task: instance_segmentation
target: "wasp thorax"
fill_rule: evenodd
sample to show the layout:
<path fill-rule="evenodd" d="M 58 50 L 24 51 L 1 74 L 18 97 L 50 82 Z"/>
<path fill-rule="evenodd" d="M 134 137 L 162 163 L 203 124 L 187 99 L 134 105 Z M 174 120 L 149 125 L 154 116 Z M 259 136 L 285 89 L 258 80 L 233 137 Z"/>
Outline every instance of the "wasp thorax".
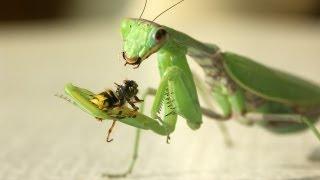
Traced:
<path fill-rule="evenodd" d="M 135 96 L 136 94 L 137 96 L 138 90 L 138 86 L 136 82 L 132 80 L 125 80 L 124 82 L 124 86 L 123 86 L 125 94 L 125 95 L 127 98 L 131 98 Z"/>

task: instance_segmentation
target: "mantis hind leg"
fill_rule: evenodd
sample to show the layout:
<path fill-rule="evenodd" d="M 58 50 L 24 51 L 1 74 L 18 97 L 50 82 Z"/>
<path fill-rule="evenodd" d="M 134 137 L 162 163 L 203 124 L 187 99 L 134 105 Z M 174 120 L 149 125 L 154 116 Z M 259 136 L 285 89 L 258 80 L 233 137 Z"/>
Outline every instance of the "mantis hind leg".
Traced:
<path fill-rule="evenodd" d="M 109 173 L 103 173 L 102 175 L 103 177 L 116 178 L 121 178 L 125 177 L 130 174 L 131 174 L 135 166 L 138 156 L 139 147 L 140 143 L 141 133 L 141 129 L 137 128 L 136 127 L 135 138 L 133 148 L 132 158 L 128 167 L 124 172 L 120 173 L 113 174 Z M 145 92 L 142 97 L 143 100 L 145 100 L 147 96 L 151 95 L 154 96 L 156 92 L 156 90 L 151 88 L 148 88 Z M 139 111 L 143 113 L 144 109 L 145 101 L 142 101 L 140 105 Z"/>
<path fill-rule="evenodd" d="M 243 118 L 254 123 L 263 124 L 261 125 L 268 127 L 268 125 L 271 131 L 272 129 L 272 124 L 275 125 L 280 124 L 285 125 L 289 128 L 282 127 L 283 131 L 281 132 L 281 126 L 277 132 L 286 133 L 287 132 L 293 132 L 293 131 L 289 129 L 291 125 L 295 125 L 295 127 L 301 123 L 306 125 L 314 134 L 318 139 L 320 142 L 320 134 L 318 130 L 315 126 L 314 124 L 317 120 L 312 120 L 309 118 L 305 116 L 298 114 L 274 114 L 254 113 L 247 113 L 243 115 Z M 303 128 L 300 124 L 301 128 L 300 129 L 302 129 Z"/>

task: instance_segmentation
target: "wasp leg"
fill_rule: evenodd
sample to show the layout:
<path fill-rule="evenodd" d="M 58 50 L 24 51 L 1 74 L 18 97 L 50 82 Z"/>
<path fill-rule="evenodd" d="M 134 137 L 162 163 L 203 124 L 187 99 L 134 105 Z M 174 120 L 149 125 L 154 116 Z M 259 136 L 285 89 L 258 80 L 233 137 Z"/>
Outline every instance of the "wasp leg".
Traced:
<path fill-rule="evenodd" d="M 113 120 L 113 122 L 110 128 L 109 128 L 106 141 L 109 142 L 113 141 L 113 139 L 110 139 L 110 135 L 116 123 L 116 120 Z"/>
<path fill-rule="evenodd" d="M 135 103 L 129 100 L 127 102 L 129 103 L 134 110 L 135 111 L 139 110 L 139 108 L 133 104 Z"/>
<path fill-rule="evenodd" d="M 135 99 L 134 103 L 137 103 L 145 101 L 140 99 L 136 96 L 134 96 L 134 101 Z"/>

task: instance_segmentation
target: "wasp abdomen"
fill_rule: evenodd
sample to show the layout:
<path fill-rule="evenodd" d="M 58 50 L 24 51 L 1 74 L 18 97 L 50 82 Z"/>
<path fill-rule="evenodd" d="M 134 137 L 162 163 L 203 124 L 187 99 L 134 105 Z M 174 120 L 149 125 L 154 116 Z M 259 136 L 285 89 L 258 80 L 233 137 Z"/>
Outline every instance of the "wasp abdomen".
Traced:
<path fill-rule="evenodd" d="M 106 107 L 110 108 L 118 106 L 120 101 L 119 99 L 112 90 L 106 90 L 104 96 L 106 97 L 105 102 L 104 101 Z"/>
<path fill-rule="evenodd" d="M 128 102 L 135 110 L 139 109 L 133 104 L 142 101 L 136 96 L 138 92 L 137 86 L 138 88 L 138 86 L 134 81 L 130 80 L 125 80 L 123 85 L 119 85 L 117 84 L 116 83 L 117 87 L 116 91 L 111 91 L 113 90 L 108 89 L 98 94 L 93 96 L 93 97 L 90 101 L 96 105 L 98 106 L 98 108 L 103 110 L 112 109 L 116 107 L 120 107 L 125 105 Z"/>

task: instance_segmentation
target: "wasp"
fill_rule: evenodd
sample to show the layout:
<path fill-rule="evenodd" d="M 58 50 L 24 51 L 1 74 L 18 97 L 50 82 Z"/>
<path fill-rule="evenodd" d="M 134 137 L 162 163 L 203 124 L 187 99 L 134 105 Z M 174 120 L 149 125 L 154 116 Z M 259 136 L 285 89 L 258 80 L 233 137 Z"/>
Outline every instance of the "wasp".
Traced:
<path fill-rule="evenodd" d="M 121 107 L 128 103 L 130 104 L 132 108 L 136 111 L 140 108 L 136 107 L 134 103 L 142 102 L 144 100 L 140 100 L 137 96 L 138 90 L 138 85 L 135 81 L 131 80 L 124 80 L 122 85 L 120 85 L 116 83 L 115 84 L 117 87 L 116 91 L 114 91 L 110 89 L 108 89 L 94 96 L 90 101 L 96 105 L 100 109 L 104 110 L 108 110 L 112 109 L 116 107 Z"/>
<path fill-rule="evenodd" d="M 144 101 L 137 97 L 138 92 L 138 85 L 135 81 L 131 80 L 125 80 L 124 79 L 123 84 L 120 85 L 116 83 L 115 84 L 117 87 L 115 91 L 108 89 L 98 94 L 94 95 L 92 99 L 90 101 L 96 105 L 99 109 L 104 110 L 110 110 L 114 108 L 120 108 L 126 105 L 126 103 L 130 104 L 130 105 L 133 109 L 133 111 L 137 111 L 139 108 L 134 104 Z M 111 133 L 116 123 L 116 119 L 114 119 L 112 124 L 108 131 L 107 140 L 107 142 L 110 142 L 114 139 L 109 139 Z M 121 116 L 122 111 L 120 109 L 119 113 L 119 117 L 117 118 L 124 118 L 124 116 Z M 131 117 L 135 117 L 134 115 Z M 101 122 L 101 119 L 97 119 L 100 120 Z"/>

